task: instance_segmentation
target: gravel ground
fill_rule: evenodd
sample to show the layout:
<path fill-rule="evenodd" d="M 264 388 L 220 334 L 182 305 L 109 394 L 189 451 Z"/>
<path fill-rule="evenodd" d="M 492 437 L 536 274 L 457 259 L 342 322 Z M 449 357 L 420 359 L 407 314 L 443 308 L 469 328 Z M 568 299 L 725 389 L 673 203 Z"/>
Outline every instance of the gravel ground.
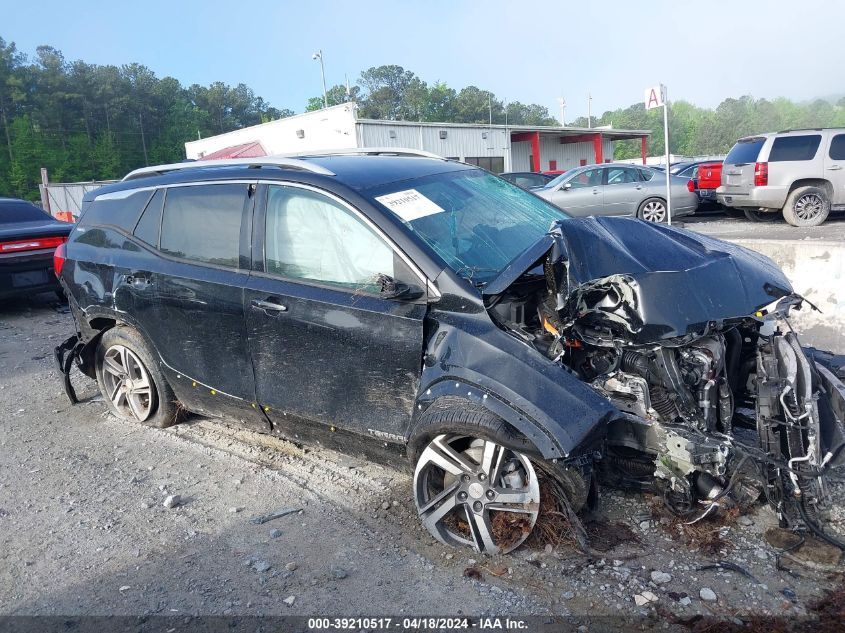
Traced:
<path fill-rule="evenodd" d="M 788 240 L 808 240 L 845 241 L 845 212 L 833 212 L 823 225 L 816 227 L 800 228 L 789 225 L 781 218 L 775 221 L 763 223 L 749 221 L 744 218 L 731 218 L 715 213 L 685 217 L 680 219 L 677 226 L 696 231 L 721 239 L 743 239 Z"/>
<path fill-rule="evenodd" d="M 586 558 L 569 545 L 524 547 L 510 555 L 491 559 L 439 545 L 420 526 L 410 500 L 410 473 L 316 446 L 304 447 L 206 419 L 195 419 L 164 431 L 124 422 L 109 415 L 91 380 L 76 377 L 82 404 L 70 406 L 53 369 L 52 349 L 72 328 L 70 315 L 46 300 L 0 305 L 0 485 L 0 615 L 273 614 L 430 614 L 567 615 L 585 619 L 608 614 L 620 628 L 635 620 L 662 626 L 700 614 L 732 617 L 805 615 L 808 604 L 838 584 L 838 574 L 781 559 L 787 570 L 777 568 L 776 552 L 761 535 L 777 521 L 764 506 L 734 520 L 706 520 L 684 538 L 669 516 L 650 509 L 655 501 L 639 495 L 604 490 L 602 510 L 588 526 L 603 557 Z M 249 519 L 281 508 L 297 511 L 258 526 Z M 843 526 L 843 487 L 836 485 L 834 519 Z M 738 565 L 756 580 L 729 569 L 699 569 L 722 560 Z M 479 571 L 481 579 L 465 577 L 467 567 Z M 179 495 L 173 508 L 164 507 L 166 498 Z"/>

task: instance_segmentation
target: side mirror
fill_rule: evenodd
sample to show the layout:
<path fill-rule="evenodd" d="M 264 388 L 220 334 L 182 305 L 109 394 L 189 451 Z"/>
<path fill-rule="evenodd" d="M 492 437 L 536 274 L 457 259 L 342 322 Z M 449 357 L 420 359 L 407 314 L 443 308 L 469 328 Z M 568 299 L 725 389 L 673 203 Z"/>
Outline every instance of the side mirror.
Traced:
<path fill-rule="evenodd" d="M 418 287 L 395 280 L 391 276 L 382 274 L 376 274 L 375 284 L 379 287 L 379 297 L 386 299 L 391 299 L 412 300 L 421 296 L 425 292 Z"/>
<path fill-rule="evenodd" d="M 563 184 L 562 184 L 560 188 L 561 190 L 566 191 L 570 190 L 572 187 L 572 186 L 571 182 L 567 182 Z"/>

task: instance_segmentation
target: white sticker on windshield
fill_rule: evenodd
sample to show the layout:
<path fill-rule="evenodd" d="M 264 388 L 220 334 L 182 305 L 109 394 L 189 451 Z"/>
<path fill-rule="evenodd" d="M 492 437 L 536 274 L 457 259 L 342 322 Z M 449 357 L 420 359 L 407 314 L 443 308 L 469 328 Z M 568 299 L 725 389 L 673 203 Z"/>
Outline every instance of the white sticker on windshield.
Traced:
<path fill-rule="evenodd" d="M 376 197 L 379 202 L 384 205 L 402 219 L 409 222 L 424 217 L 435 214 L 444 212 L 445 210 L 426 197 L 415 189 L 407 190 Z"/>

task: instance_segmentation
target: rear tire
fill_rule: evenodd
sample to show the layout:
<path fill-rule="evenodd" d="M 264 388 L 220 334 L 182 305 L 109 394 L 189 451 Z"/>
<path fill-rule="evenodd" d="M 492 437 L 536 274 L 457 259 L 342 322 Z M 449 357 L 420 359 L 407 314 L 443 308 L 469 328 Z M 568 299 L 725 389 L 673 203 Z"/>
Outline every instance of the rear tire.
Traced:
<path fill-rule="evenodd" d="M 119 418 L 159 428 L 166 428 L 178 422 L 180 410 L 176 397 L 162 374 L 150 348 L 138 331 L 128 326 L 118 326 L 104 332 L 97 346 L 95 368 L 99 389 L 111 412 Z"/>
<path fill-rule="evenodd" d="M 778 214 L 775 212 L 762 212 L 755 209 L 749 209 L 745 208 L 743 212 L 745 216 L 749 221 L 761 223 L 768 223 L 778 221 Z"/>
<path fill-rule="evenodd" d="M 821 225 L 828 217 L 830 210 L 830 202 L 826 191 L 819 187 L 809 186 L 795 188 L 789 195 L 783 210 L 783 216 L 787 223 L 796 227 L 809 227 Z"/>
<path fill-rule="evenodd" d="M 666 222 L 667 218 L 667 212 L 666 203 L 662 198 L 652 197 L 645 200 L 641 203 L 637 213 L 637 217 L 643 220 L 653 222 Z"/>

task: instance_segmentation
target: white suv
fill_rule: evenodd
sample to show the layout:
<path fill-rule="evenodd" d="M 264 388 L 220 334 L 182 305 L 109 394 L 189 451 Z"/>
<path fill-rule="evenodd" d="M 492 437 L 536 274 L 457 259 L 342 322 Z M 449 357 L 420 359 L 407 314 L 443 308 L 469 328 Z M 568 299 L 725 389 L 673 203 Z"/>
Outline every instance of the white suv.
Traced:
<path fill-rule="evenodd" d="M 845 128 L 795 130 L 744 137 L 736 143 L 725 159 L 716 199 L 725 206 L 741 209 L 750 220 L 761 221 L 776 218 L 775 212 L 781 212 L 788 223 L 798 227 L 816 226 L 823 223 L 831 210 L 845 210 Z"/>

